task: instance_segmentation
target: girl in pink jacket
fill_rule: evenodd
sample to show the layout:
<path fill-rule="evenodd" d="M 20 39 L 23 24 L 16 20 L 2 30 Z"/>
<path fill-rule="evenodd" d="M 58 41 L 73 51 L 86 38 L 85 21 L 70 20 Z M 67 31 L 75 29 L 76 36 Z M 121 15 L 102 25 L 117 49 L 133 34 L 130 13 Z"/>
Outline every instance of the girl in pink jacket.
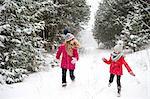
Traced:
<path fill-rule="evenodd" d="M 135 76 L 135 75 L 132 71 L 128 64 L 127 63 L 124 59 L 123 52 L 122 54 L 122 49 L 123 49 L 121 45 L 116 45 L 114 48 L 114 50 L 110 57 L 110 59 L 108 60 L 104 58 L 103 59 L 104 62 L 108 64 L 110 64 L 110 74 L 109 85 L 107 86 L 110 86 L 113 81 L 115 74 L 117 77 L 117 87 L 118 93 L 117 91 L 118 95 L 119 97 L 120 95 L 121 89 L 121 85 L 120 78 L 121 80 L 121 75 L 123 75 L 122 66 L 123 64 L 125 66 L 129 73 L 133 76 Z"/>
<path fill-rule="evenodd" d="M 73 82 L 75 79 L 74 73 L 75 65 L 77 61 L 79 58 L 77 49 L 79 46 L 79 44 L 75 38 L 71 33 L 67 33 L 65 37 L 65 42 L 58 47 L 58 50 L 56 54 L 56 58 L 59 59 L 60 59 L 61 54 L 62 55 L 61 60 L 62 76 L 62 85 L 64 88 L 67 84 L 66 79 L 66 73 L 68 69 L 70 73 L 70 77 Z"/>

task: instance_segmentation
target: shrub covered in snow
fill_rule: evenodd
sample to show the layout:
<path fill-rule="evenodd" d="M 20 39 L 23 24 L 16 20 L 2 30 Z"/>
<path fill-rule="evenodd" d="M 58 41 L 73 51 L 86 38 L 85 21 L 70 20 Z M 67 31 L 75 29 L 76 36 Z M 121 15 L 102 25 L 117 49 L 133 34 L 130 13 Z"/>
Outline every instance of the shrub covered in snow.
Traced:
<path fill-rule="evenodd" d="M 43 60 L 41 58 L 40 54 L 41 52 L 37 49 L 40 42 L 36 34 L 37 33 L 37 28 L 36 28 L 38 25 L 41 26 L 41 24 L 35 24 L 35 22 L 31 19 L 32 17 L 32 11 L 31 11 L 27 8 L 29 5 L 29 3 L 25 1 L 11 0 L 3 0 L 2 5 L 0 5 L 2 9 L 0 9 L 0 21 L 1 19 L 0 26 L 0 68 L 1 82 L 5 82 L 8 84 L 14 83 L 22 81 L 27 74 L 33 72 L 38 71 L 39 67 L 39 66 Z"/>
<path fill-rule="evenodd" d="M 0 69 L 0 83 L 2 84 L 6 84 L 4 83 L 9 84 L 23 81 L 23 79 L 27 76 L 28 72 L 27 70 L 23 69 L 12 69 L 8 70 L 4 69 Z"/>

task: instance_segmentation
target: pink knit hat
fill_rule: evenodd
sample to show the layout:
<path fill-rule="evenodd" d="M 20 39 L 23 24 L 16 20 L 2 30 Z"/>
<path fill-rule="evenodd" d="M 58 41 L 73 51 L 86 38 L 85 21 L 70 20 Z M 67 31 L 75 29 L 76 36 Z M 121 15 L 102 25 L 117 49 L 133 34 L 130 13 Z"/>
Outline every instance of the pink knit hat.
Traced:
<path fill-rule="evenodd" d="M 72 33 L 67 33 L 65 37 L 65 41 L 69 41 L 75 38 L 74 35 L 70 34 Z"/>

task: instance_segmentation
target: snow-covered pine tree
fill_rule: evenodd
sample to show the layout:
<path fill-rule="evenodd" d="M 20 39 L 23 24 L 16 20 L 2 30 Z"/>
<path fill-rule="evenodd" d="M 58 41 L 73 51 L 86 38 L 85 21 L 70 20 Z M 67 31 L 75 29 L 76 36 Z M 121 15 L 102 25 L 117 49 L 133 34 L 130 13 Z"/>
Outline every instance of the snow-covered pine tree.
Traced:
<path fill-rule="evenodd" d="M 120 39 L 124 41 L 125 46 L 127 46 L 134 50 L 135 51 L 137 51 L 142 48 L 149 43 L 150 39 L 150 27 L 150 12 L 149 8 L 150 2 L 146 0 L 104 0 L 103 3 L 101 3 L 97 12 L 95 24 L 94 33 L 95 37 L 99 43 L 101 42 L 106 46 L 110 48 L 110 47 L 114 45 L 116 41 L 120 40 Z"/>
<path fill-rule="evenodd" d="M 1 6 L 0 13 L 0 22 L 1 20 L 0 27 L 0 40 L 1 44 L 0 51 L 1 49 L 0 56 L 0 75 L 3 75 L 3 80 L 8 84 L 22 81 L 27 73 L 35 71 L 39 70 L 38 69 L 39 64 L 38 60 L 41 61 L 41 60 L 39 56 L 39 52 L 36 48 L 37 44 L 38 44 L 35 31 L 36 31 L 35 27 L 35 23 L 34 23 L 31 21 L 32 17 L 30 8 L 29 7 L 31 3 L 31 2 L 26 1 L 10 0 L 3 0 L 3 1 L 0 6 Z"/>
<path fill-rule="evenodd" d="M 95 24 L 93 32 L 94 32 L 95 40 L 96 38 L 99 43 L 100 43 L 100 42 L 104 44 L 106 48 L 110 48 L 115 45 L 116 39 L 116 35 L 120 34 L 121 30 L 122 31 L 123 26 L 122 22 L 123 24 L 123 19 L 125 19 L 125 17 L 128 11 L 127 11 L 130 7 L 124 4 L 128 1 L 124 0 L 104 0 L 101 4 L 100 2 L 99 8 L 97 12 Z"/>
<path fill-rule="evenodd" d="M 89 5 L 88 7 L 85 0 L 48 0 L 44 1 L 39 2 L 41 3 L 36 3 L 38 11 L 37 9 L 35 14 L 33 14 L 34 18 L 32 19 L 39 19 L 45 22 L 45 27 L 43 33 L 45 35 L 45 39 L 49 42 L 45 45 L 51 46 L 56 45 L 61 41 L 62 37 L 62 32 L 65 27 L 69 27 L 71 32 L 75 34 L 81 29 L 81 23 L 86 23 L 89 18 Z M 35 5 L 34 3 L 33 7 Z"/>
<path fill-rule="evenodd" d="M 141 0 L 136 0 L 138 1 L 131 0 L 129 3 L 134 7 L 134 11 L 132 12 L 130 11 L 125 20 L 124 24 L 124 28 L 122 32 L 123 35 L 120 36 L 122 36 L 121 38 L 125 41 L 125 45 L 130 47 L 130 48 L 134 50 L 132 51 L 137 51 L 144 47 L 146 45 L 150 42 L 150 11 L 149 7 L 150 3 L 149 1 Z"/>
<path fill-rule="evenodd" d="M 76 35 L 80 30 L 81 28 L 81 24 L 83 24 L 84 22 L 84 24 L 88 21 L 90 13 L 89 7 L 86 3 L 86 0 L 53 0 L 53 1 L 55 5 L 55 9 L 56 7 L 57 13 L 55 15 L 55 20 L 52 22 L 54 22 L 56 26 L 53 29 L 55 30 L 51 33 L 55 32 L 57 36 L 58 35 L 63 32 L 61 31 L 64 30 L 65 27 L 68 27 L 72 33 Z"/>

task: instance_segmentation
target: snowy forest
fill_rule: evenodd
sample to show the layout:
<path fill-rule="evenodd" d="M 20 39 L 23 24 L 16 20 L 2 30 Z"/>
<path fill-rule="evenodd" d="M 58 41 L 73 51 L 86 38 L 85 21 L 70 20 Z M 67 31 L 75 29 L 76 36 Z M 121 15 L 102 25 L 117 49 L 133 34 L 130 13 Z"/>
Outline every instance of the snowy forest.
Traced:
<path fill-rule="evenodd" d="M 53 0 L 0 0 L 0 78 L 1 76 L 0 83 L 5 82 L 9 84 L 22 81 L 26 75 L 27 74 L 33 72 L 38 71 L 40 64 L 42 64 L 44 60 L 43 61 L 41 53 L 43 48 L 47 49 L 45 50 L 50 50 L 54 47 L 56 47 L 60 43 L 62 38 L 63 30 L 65 27 L 69 27 L 70 29 L 75 35 L 82 29 L 81 24 L 85 23 L 88 21 L 90 12 L 89 11 L 89 7 L 86 3 L 85 0 Z"/>
<path fill-rule="evenodd" d="M 150 99 L 150 0 L 0 0 L 0 99 L 78 99 Z M 111 78 L 110 71 L 111 64 L 109 59 L 113 58 L 113 55 L 115 51 L 115 46 L 119 44 L 122 48 L 118 59 L 123 57 L 122 61 L 118 63 L 125 62 L 121 65 L 122 73 L 119 78 L 116 74 L 113 82 L 110 83 Z M 65 49 L 68 55 L 65 62 L 68 66 L 68 57 L 70 57 L 70 64 L 74 66 L 73 71 L 67 68 L 66 71 L 61 67 L 64 53 L 61 48 L 64 43 Z M 79 46 L 75 48 L 69 53 L 67 48 L 65 42 L 67 45 L 67 34 L 71 34 L 72 38 L 68 41 L 73 45 L 71 41 L 74 40 L 78 42 Z M 118 79 L 122 80 L 121 81 L 119 96 L 118 96 Z M 63 86 L 63 81 L 64 71 L 67 81 L 65 86 Z M 73 56 L 74 52 L 76 55 Z"/>

